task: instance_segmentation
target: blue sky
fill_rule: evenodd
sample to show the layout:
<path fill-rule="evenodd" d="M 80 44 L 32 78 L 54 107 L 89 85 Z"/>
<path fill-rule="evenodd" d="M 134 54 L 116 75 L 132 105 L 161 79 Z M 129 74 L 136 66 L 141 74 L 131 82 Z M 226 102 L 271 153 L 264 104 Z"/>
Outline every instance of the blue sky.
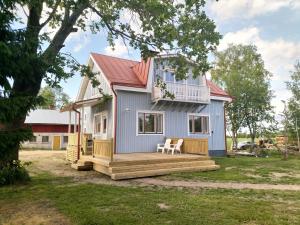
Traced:
<path fill-rule="evenodd" d="M 287 99 L 290 95 L 286 88 L 285 82 L 290 79 L 289 75 L 295 63 L 300 57 L 300 0 L 219 0 L 219 2 L 209 0 L 206 9 L 207 13 L 216 23 L 218 31 L 223 35 L 223 39 L 220 41 L 219 50 L 225 49 L 230 43 L 239 44 L 255 44 L 265 63 L 266 68 L 273 74 L 271 83 L 275 96 L 272 102 L 278 114 L 283 108 L 281 101 Z M 68 38 L 64 52 L 70 52 L 80 63 L 86 63 L 90 52 L 95 52 L 122 57 L 134 59 L 139 59 L 139 52 L 133 50 L 124 46 L 122 42 L 117 41 L 114 52 L 108 46 L 104 33 L 95 35 L 88 32 L 77 32 Z M 76 76 L 62 83 L 64 90 L 74 101 L 80 84 L 80 77 Z"/>

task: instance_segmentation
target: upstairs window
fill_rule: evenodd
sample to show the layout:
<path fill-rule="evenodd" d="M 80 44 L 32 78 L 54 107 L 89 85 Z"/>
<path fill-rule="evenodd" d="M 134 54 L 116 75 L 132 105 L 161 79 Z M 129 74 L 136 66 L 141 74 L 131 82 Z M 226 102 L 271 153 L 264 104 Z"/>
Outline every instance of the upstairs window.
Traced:
<path fill-rule="evenodd" d="M 209 134 L 209 116 L 197 115 L 189 115 L 189 133 L 194 134 Z"/>
<path fill-rule="evenodd" d="M 139 112 L 138 115 L 138 134 L 163 134 L 163 113 Z"/>

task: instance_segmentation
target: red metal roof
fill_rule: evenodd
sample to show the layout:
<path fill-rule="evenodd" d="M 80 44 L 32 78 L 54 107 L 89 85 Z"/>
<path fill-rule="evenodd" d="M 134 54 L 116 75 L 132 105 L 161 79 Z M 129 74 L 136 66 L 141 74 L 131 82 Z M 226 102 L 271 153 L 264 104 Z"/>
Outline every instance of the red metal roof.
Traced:
<path fill-rule="evenodd" d="M 230 97 L 229 94 L 222 89 L 211 81 L 209 80 L 207 80 L 207 84 L 210 88 L 210 91 L 211 95 L 216 96 L 226 97 Z"/>
<path fill-rule="evenodd" d="M 104 74 L 111 84 L 127 86 L 140 87 L 144 87 L 145 85 L 143 75 L 138 75 L 135 73 L 139 71 L 139 66 L 140 62 L 131 60 L 114 57 L 95 53 L 92 53 L 92 56 L 103 72 Z M 136 65 L 137 69 L 133 69 Z M 147 77 L 148 75 L 148 70 L 147 72 Z"/>
<path fill-rule="evenodd" d="M 148 60 L 140 62 L 121 58 L 114 57 L 96 53 L 92 53 L 92 56 L 98 65 L 101 69 L 108 80 L 109 80 L 110 84 L 125 86 L 140 87 L 145 87 L 147 84 L 148 76 L 150 65 L 150 57 Z M 211 91 L 211 95 L 216 96 L 226 97 L 230 97 L 226 92 L 211 81 L 207 80 L 207 84 L 210 88 Z"/>

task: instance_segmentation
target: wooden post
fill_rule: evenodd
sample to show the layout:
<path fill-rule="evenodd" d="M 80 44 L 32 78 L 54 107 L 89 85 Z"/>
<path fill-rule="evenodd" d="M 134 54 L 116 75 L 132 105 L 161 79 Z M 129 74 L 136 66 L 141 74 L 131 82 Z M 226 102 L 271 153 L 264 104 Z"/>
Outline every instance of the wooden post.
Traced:
<path fill-rule="evenodd" d="M 75 120 L 74 129 L 74 133 L 78 132 L 77 131 L 77 113 L 74 113 Z"/>
<path fill-rule="evenodd" d="M 113 161 L 114 147 L 114 140 L 112 137 L 111 141 L 110 152 L 110 161 Z"/>
<path fill-rule="evenodd" d="M 71 111 L 69 111 L 69 115 L 68 128 L 68 133 L 71 133 Z"/>

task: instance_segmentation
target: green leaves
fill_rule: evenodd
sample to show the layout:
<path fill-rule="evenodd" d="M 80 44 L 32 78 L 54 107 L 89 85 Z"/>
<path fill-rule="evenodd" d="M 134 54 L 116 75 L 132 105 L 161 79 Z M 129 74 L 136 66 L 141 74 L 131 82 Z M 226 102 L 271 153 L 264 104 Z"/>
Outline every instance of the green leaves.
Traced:
<path fill-rule="evenodd" d="M 251 135 L 255 137 L 259 128 L 270 122 L 273 120 L 271 103 L 272 93 L 270 89 L 270 80 L 271 74 L 264 67 L 264 63 L 260 54 L 258 54 L 255 46 L 249 45 L 245 46 L 241 45 L 231 45 L 230 47 L 222 52 L 215 53 L 216 57 L 215 65 L 212 74 L 213 79 L 224 88 L 234 98 L 233 102 L 226 106 L 227 116 L 230 122 L 231 130 L 236 133 L 241 127 L 247 127 Z"/>

